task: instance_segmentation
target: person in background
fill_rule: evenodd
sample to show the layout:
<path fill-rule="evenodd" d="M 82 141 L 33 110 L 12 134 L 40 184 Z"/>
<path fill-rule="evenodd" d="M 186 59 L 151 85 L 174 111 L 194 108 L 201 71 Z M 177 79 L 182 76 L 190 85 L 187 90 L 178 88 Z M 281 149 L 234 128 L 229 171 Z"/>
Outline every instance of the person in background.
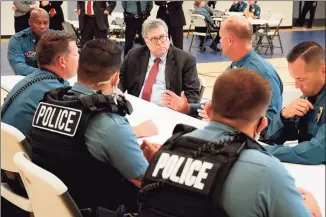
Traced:
<path fill-rule="evenodd" d="M 64 21 L 64 15 L 61 6 L 63 2 L 64 1 L 40 1 L 40 5 L 39 7 L 44 9 L 49 13 L 50 19 L 50 29 L 57 30 L 63 30 L 63 28 L 62 24 Z"/>
<path fill-rule="evenodd" d="M 19 32 L 25 29 L 29 28 L 29 23 L 28 21 L 30 17 L 30 11 L 36 8 L 37 7 L 36 2 L 37 1 L 13 1 L 13 5 L 12 9 L 14 10 L 14 23 L 15 33 Z"/>
<path fill-rule="evenodd" d="M 38 8 L 32 10 L 30 16 L 29 23 L 30 27 L 17 33 L 10 38 L 8 47 L 8 51 L 7 55 L 8 61 L 13 71 L 17 75 L 21 75 L 25 76 L 30 74 L 38 70 L 37 60 L 36 55 L 36 46 L 41 36 L 49 30 L 49 15 L 44 9 Z"/>
<path fill-rule="evenodd" d="M 134 41 L 135 39 L 136 33 L 138 33 L 139 43 L 142 45 L 146 44 L 145 43 L 141 33 L 142 31 L 142 26 L 144 22 L 150 15 L 150 13 L 153 7 L 153 2 L 151 1 L 122 1 L 122 6 L 124 10 L 124 18 L 126 27 L 125 34 L 125 41 L 124 56 L 126 56 L 129 51 L 129 50 L 133 48 Z"/>
<path fill-rule="evenodd" d="M 101 39 L 107 38 L 108 29 L 109 29 L 108 17 L 113 11 L 116 6 L 116 1 L 77 1 L 77 12 L 79 23 L 79 29 L 81 32 L 81 47 L 88 41 L 94 38 Z"/>
<path fill-rule="evenodd" d="M 298 144 L 293 147 L 287 145 L 277 146 L 267 146 L 266 150 L 282 161 L 291 163 L 306 164 L 325 164 L 326 134 L 325 128 L 326 120 L 326 86 L 325 49 L 317 43 L 312 41 L 306 41 L 295 46 L 290 52 L 287 57 L 289 71 L 291 76 L 295 81 L 295 86 L 302 91 L 303 96 L 295 100 L 275 115 L 269 127 L 267 136 L 269 144 L 282 144 L 287 141 L 298 140 Z"/>
<path fill-rule="evenodd" d="M 195 10 L 194 8 L 193 14 L 196 14 L 204 16 L 207 23 L 207 27 L 201 27 L 195 27 L 195 31 L 197 32 L 201 32 L 205 33 L 207 32 L 207 28 L 208 27 L 209 29 L 211 32 L 216 32 L 218 33 L 219 30 L 214 22 L 212 18 L 213 12 L 213 10 L 209 7 L 207 5 L 205 1 L 197 0 L 194 2 Z M 220 50 L 217 46 L 218 42 L 219 44 L 220 38 L 218 34 L 216 36 L 212 41 L 212 42 L 210 46 L 211 49 L 217 52 L 221 51 Z M 204 36 L 199 36 L 200 40 L 200 43 L 199 48 L 203 51 L 207 50 L 206 49 L 204 42 L 205 38 Z"/>
<path fill-rule="evenodd" d="M 233 12 L 244 12 L 247 7 L 247 3 L 242 0 L 238 1 L 234 1 L 231 6 L 229 10 L 226 11 Z"/>
<path fill-rule="evenodd" d="M 172 38 L 172 41 L 174 46 L 182 50 L 183 50 L 183 26 L 187 24 L 186 23 L 185 17 L 182 6 L 183 2 L 184 1 L 155 1 L 155 4 L 159 6 L 159 8 L 157 14 L 157 18 L 161 19 L 167 24 L 169 33 L 169 38 L 173 37 Z"/>
<path fill-rule="evenodd" d="M 260 7 L 257 3 L 257 1 L 248 1 L 249 5 L 250 5 L 248 10 L 247 8 L 244 12 L 244 13 L 247 18 L 260 19 L 261 12 L 261 8 Z"/>
<path fill-rule="evenodd" d="M 305 18 L 309 10 L 310 15 L 309 20 L 307 27 L 308 28 L 312 28 L 312 26 L 314 18 L 317 5 L 317 1 L 304 1 L 304 5 L 299 17 L 298 21 L 296 25 L 298 27 L 303 27 L 305 20 Z"/>

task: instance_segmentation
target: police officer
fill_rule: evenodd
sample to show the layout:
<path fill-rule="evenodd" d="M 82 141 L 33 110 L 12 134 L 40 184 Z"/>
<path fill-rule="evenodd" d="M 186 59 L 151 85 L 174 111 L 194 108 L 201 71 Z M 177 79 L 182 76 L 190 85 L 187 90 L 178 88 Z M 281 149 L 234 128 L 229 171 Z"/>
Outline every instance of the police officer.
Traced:
<path fill-rule="evenodd" d="M 266 147 L 268 152 L 272 154 L 276 157 L 285 162 L 304 164 L 325 164 L 325 144 L 326 132 L 325 128 L 326 122 L 326 102 L 325 49 L 314 41 L 307 41 L 299 44 L 291 50 L 287 57 L 289 70 L 290 74 L 295 80 L 296 87 L 302 91 L 303 97 L 297 99 L 287 106 L 274 116 L 269 128 L 268 133 L 269 143 L 283 144 L 287 140 L 298 140 L 299 143 L 293 147 L 288 146 Z"/>
<path fill-rule="evenodd" d="M 307 15 L 308 11 L 310 12 L 309 22 L 307 26 L 307 28 L 312 28 L 312 24 L 314 19 L 317 3 L 317 1 L 306 1 L 305 0 L 304 5 L 299 17 L 298 22 L 296 26 L 301 27 L 303 27 L 306 15 Z"/>
<path fill-rule="evenodd" d="M 141 33 L 142 31 L 142 25 L 149 15 L 153 7 L 153 2 L 151 1 L 122 1 L 122 6 L 124 10 L 124 18 L 126 27 L 125 34 L 125 44 L 124 55 L 125 57 L 131 48 L 132 50 L 134 40 L 137 31 L 141 46 L 142 45 L 146 44 L 145 43 Z"/>
<path fill-rule="evenodd" d="M 156 148 L 147 142 L 145 155 L 151 161 L 144 179 L 143 186 L 138 197 L 141 206 L 139 217 L 177 216 L 184 217 L 196 217 L 200 216 L 211 217 L 221 216 L 225 217 L 248 216 L 268 216 L 272 217 L 287 216 L 305 217 L 310 215 L 302 196 L 296 189 L 294 180 L 282 164 L 277 159 L 266 153 L 254 139 L 267 125 L 265 114 L 272 95 L 269 82 L 252 70 L 237 68 L 223 73 L 217 79 L 213 87 L 212 105 L 207 109 L 212 121 L 203 129 L 192 129 L 188 126 L 178 125 L 174 130 L 174 135 L 154 154 Z M 225 92 L 225 87 L 236 87 L 229 90 Z M 316 201 L 312 202 L 318 206 Z"/>
<path fill-rule="evenodd" d="M 32 147 L 32 158 L 35 163 L 55 174 L 67 185 L 70 193 L 79 207 L 88 207 L 95 208 L 99 206 L 114 210 L 121 204 L 125 205 L 128 211 L 137 211 L 136 196 L 141 183 L 141 179 L 148 165 L 139 146 L 135 133 L 124 115 L 132 113 L 132 108 L 129 102 L 122 97 L 114 97 L 119 78 L 119 71 L 121 60 L 121 52 L 115 42 L 105 39 L 94 39 L 87 42 L 81 50 L 78 72 L 78 82 L 70 89 L 56 89 L 46 94 L 35 115 L 33 124 Z"/>
<path fill-rule="evenodd" d="M 49 91 L 50 89 L 65 86 L 69 86 L 69 82 L 64 81 L 71 78 L 76 74 L 79 56 L 76 44 L 76 37 L 72 34 L 67 33 L 63 31 L 47 31 L 39 41 L 37 45 L 37 52 L 36 56 L 40 69 L 33 68 L 33 72 L 16 84 L 8 94 L 4 102 L 1 112 L 2 122 L 6 123 L 13 126 L 22 132 L 26 137 L 28 141 L 30 141 L 30 137 L 32 125 L 31 125 L 34 113 L 45 92 Z M 33 13 L 39 9 L 34 9 Z M 28 46 L 23 44 L 22 46 Z"/>
<path fill-rule="evenodd" d="M 234 1 L 231 6 L 229 10 L 227 11 L 234 12 L 244 12 L 247 7 L 247 3 L 242 0 L 238 1 Z"/>
<path fill-rule="evenodd" d="M 249 5 L 249 9 L 245 11 L 245 16 L 248 17 L 255 19 L 260 19 L 261 12 L 261 8 L 260 7 L 257 3 L 257 1 L 248 1 L 250 6 Z"/>
<path fill-rule="evenodd" d="M 29 22 L 30 27 L 17 33 L 10 38 L 8 48 L 7 58 L 10 65 L 15 74 L 20 75 L 24 75 L 24 76 L 28 75 L 37 70 L 36 51 L 36 45 L 38 41 L 43 34 L 48 31 L 49 27 L 49 16 L 47 12 L 43 9 L 38 8 L 31 11 Z"/>

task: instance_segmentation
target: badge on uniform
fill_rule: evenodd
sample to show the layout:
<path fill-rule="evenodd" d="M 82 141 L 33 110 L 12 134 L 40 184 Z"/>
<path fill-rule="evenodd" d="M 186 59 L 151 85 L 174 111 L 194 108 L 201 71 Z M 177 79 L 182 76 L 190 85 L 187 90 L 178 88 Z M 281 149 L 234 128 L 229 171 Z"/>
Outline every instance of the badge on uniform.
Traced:
<path fill-rule="evenodd" d="M 26 53 L 25 51 L 25 56 L 28 57 L 35 57 L 36 56 L 36 52 L 31 51 L 27 51 Z"/>
<path fill-rule="evenodd" d="M 173 186 L 206 195 L 210 192 L 213 183 L 215 178 L 218 167 L 215 163 L 205 160 L 199 159 L 195 159 L 188 156 L 181 155 L 179 152 L 178 154 L 165 150 L 156 155 L 152 160 L 147 172 L 147 177 L 152 180 L 164 182 Z"/>
<path fill-rule="evenodd" d="M 323 109 L 323 107 L 319 107 L 319 110 L 317 114 L 317 118 L 316 123 L 318 123 L 322 115 Z"/>
<path fill-rule="evenodd" d="M 38 106 L 33 119 L 32 126 L 38 128 L 49 131 L 65 135 L 72 137 L 74 136 L 76 132 L 82 115 L 82 111 L 75 109 L 41 102 Z"/>

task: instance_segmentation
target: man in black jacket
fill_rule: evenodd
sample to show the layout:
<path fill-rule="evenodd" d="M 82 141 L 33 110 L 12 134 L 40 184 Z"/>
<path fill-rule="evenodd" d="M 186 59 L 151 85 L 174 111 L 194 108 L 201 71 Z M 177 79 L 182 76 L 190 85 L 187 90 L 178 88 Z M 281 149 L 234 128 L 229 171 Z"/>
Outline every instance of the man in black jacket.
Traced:
<path fill-rule="evenodd" d="M 164 20 L 168 27 L 169 37 L 172 37 L 173 45 L 178 48 L 182 50 L 183 50 L 183 26 L 186 25 L 185 17 L 182 6 L 183 2 L 184 1 L 155 1 L 155 4 L 159 6 L 159 8 L 157 14 L 157 18 Z"/>
<path fill-rule="evenodd" d="M 89 40 L 93 39 L 93 37 L 98 38 L 103 38 L 103 39 L 107 38 L 107 34 L 109 26 L 108 19 L 108 14 L 111 14 L 116 6 L 116 1 L 77 1 L 77 13 L 79 17 L 79 29 L 81 32 L 81 44 L 82 46 Z"/>
<path fill-rule="evenodd" d="M 64 1 L 40 1 L 40 8 L 42 8 L 48 12 L 50 17 L 50 27 L 48 28 L 55 30 L 63 30 L 63 28 L 62 24 L 64 21 L 64 15 L 61 6 L 63 2 Z"/>
<path fill-rule="evenodd" d="M 129 94 L 139 97 L 143 99 L 162 106 L 162 99 L 164 95 L 173 93 L 180 95 L 181 93 L 186 95 L 188 102 L 200 102 L 199 89 L 199 84 L 195 58 L 188 53 L 171 45 L 168 36 L 168 28 L 164 21 L 160 19 L 147 19 L 144 23 L 142 29 L 142 34 L 147 46 L 138 47 L 130 50 L 124 60 L 120 70 L 120 80 L 119 87 L 123 92 L 127 90 Z"/>

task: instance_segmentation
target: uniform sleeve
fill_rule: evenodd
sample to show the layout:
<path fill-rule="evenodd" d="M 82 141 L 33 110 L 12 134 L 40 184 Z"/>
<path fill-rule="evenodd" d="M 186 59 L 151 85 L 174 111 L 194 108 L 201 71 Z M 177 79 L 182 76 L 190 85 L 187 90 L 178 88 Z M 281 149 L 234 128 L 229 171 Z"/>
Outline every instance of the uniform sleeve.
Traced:
<path fill-rule="evenodd" d="M 309 141 L 302 142 L 293 147 L 289 146 L 270 146 L 266 147 L 267 152 L 273 155 L 283 162 L 295 163 L 300 164 L 307 164 L 312 165 L 325 164 L 325 142 L 326 144 L 325 137 L 325 124 L 318 129 L 316 136 Z"/>
<path fill-rule="evenodd" d="M 101 113 L 89 121 L 85 135 L 86 144 L 91 154 L 96 158 L 101 161 L 109 163 L 117 169 L 126 179 L 131 180 L 144 174 L 148 166 L 148 163 L 143 154 L 137 141 L 137 139 L 128 121 L 124 117 L 114 118 L 109 114 L 105 113 Z"/>
<path fill-rule="evenodd" d="M 282 121 L 281 114 L 281 110 L 279 113 L 275 115 L 270 123 L 268 128 L 267 135 L 269 143 L 273 143 L 279 145 L 284 143 L 287 141 L 297 140 L 298 138 L 298 130 L 295 123 L 298 121 L 297 118 L 283 119 Z"/>
<path fill-rule="evenodd" d="M 261 8 L 260 7 L 256 7 L 255 11 L 254 12 L 254 16 L 258 17 L 256 18 L 259 19 L 260 19 L 261 12 Z"/>
<path fill-rule="evenodd" d="M 22 48 L 20 40 L 19 42 L 16 37 L 12 36 L 10 39 L 8 47 L 8 51 L 7 55 L 8 61 L 11 67 L 16 75 L 21 75 L 25 76 L 32 73 L 38 69 L 27 65 L 25 58 L 24 52 Z"/>
<path fill-rule="evenodd" d="M 299 217 L 312 217 L 305 205 L 301 194 L 297 190 L 294 179 L 289 173 L 285 167 L 278 161 L 273 161 L 273 165 L 266 169 L 262 175 L 262 179 L 258 188 L 257 193 L 257 209 L 257 216 L 282 217 L 288 217 L 292 216 Z"/>

